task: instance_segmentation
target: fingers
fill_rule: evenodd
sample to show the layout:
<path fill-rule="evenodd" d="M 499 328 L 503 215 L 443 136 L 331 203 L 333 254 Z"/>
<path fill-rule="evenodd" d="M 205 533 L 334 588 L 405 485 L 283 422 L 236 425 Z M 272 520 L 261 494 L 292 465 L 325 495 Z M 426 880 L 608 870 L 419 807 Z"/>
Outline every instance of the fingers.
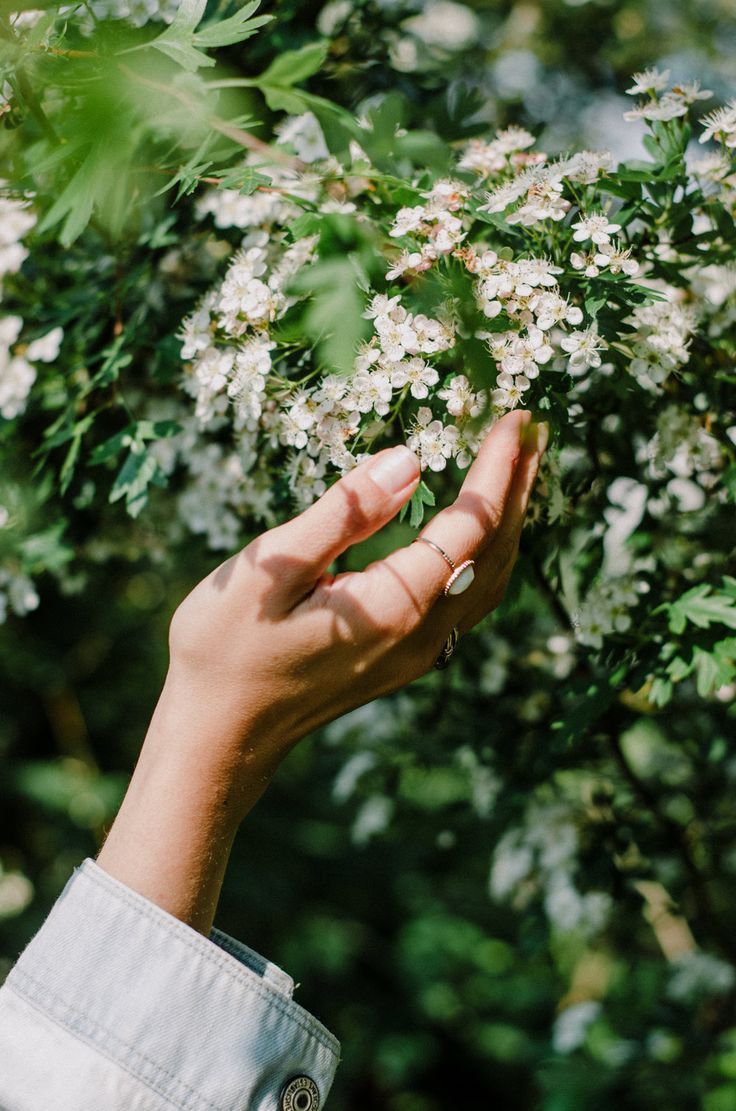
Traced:
<path fill-rule="evenodd" d="M 450 600 L 455 613 L 450 616 L 452 623 L 457 624 L 461 633 L 465 633 L 501 603 L 518 555 L 519 545 L 529 501 L 549 435 L 548 424 L 538 424 L 536 440 L 526 445 L 516 471 L 501 525 L 479 558 L 476 568 L 476 578 L 466 595 Z"/>
<path fill-rule="evenodd" d="M 501 524 L 517 464 L 521 457 L 524 432 L 532 419 L 528 411 L 513 411 L 497 422 L 486 437 L 453 505 L 438 513 L 422 531 L 422 535 L 438 544 L 457 565 L 466 559 L 475 559 Z M 451 569 L 439 553 L 427 544 L 413 543 L 392 553 L 387 558 L 372 565 L 364 572 L 366 588 L 371 589 L 374 579 L 380 579 L 386 592 L 397 602 L 410 605 L 421 618 L 441 594 Z"/>
<path fill-rule="evenodd" d="M 350 546 L 363 540 L 389 521 L 413 493 L 419 481 L 420 468 L 418 459 L 410 449 L 402 445 L 380 452 L 351 471 L 331 487 L 312 505 L 292 520 L 262 535 L 255 543 L 257 550 L 250 551 L 262 569 L 272 571 L 279 584 L 281 594 L 293 595 L 293 601 L 301 598 L 313 588 L 333 560 Z"/>

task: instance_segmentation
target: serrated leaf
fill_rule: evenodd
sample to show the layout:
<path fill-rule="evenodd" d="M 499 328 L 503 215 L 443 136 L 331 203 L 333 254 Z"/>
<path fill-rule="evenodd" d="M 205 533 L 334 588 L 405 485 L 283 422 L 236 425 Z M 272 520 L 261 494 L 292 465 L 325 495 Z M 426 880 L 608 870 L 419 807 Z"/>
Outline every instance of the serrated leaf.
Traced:
<path fill-rule="evenodd" d="M 289 287 L 296 292 L 310 297 L 310 303 L 304 315 L 304 326 L 308 335 L 318 343 L 323 364 L 338 373 L 348 374 L 352 372 L 356 350 L 361 339 L 365 338 L 369 329 L 363 315 L 363 300 L 359 291 L 359 276 L 356 270 L 357 259 L 350 254 L 343 258 L 336 257 L 318 261 L 300 271 Z"/>
<path fill-rule="evenodd" d="M 110 491 L 109 500 L 112 504 L 124 497 L 129 515 L 133 517 L 138 516 L 148 500 L 148 488 L 159 473 L 158 461 L 148 451 L 137 448 L 130 451 Z"/>
<path fill-rule="evenodd" d="M 712 624 L 723 624 L 730 628 L 736 629 L 736 596 L 726 592 L 713 592 L 713 587 L 708 584 L 701 584 L 688 591 L 675 602 L 670 604 L 668 620 L 671 631 L 679 635 L 683 633 L 688 622 L 699 628 L 706 629 Z"/>
<path fill-rule="evenodd" d="M 237 43 L 243 41 L 253 35 L 262 26 L 273 20 L 274 15 L 266 15 L 250 18 L 260 5 L 260 0 L 253 0 L 232 16 L 216 23 L 209 24 L 195 33 L 194 38 L 195 45 L 207 48 L 214 48 Z"/>
<path fill-rule="evenodd" d="M 243 166 L 231 170 L 219 177 L 217 188 L 222 189 L 226 188 L 237 190 L 244 195 L 251 195 L 262 186 L 269 186 L 273 179 L 267 175 L 257 171 L 252 166 Z"/>

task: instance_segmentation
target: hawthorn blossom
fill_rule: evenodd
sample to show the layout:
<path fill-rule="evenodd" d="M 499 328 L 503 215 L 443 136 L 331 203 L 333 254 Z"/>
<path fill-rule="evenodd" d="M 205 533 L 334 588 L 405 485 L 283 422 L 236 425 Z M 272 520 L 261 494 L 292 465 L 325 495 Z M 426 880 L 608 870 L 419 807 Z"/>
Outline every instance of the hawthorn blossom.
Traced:
<path fill-rule="evenodd" d="M 391 385 L 395 388 L 402 388 L 408 385 L 412 396 L 418 399 L 423 399 L 427 397 L 431 386 L 435 385 L 439 379 L 439 375 L 436 369 L 428 365 L 422 358 L 416 356 L 394 364 L 390 376 Z"/>
<path fill-rule="evenodd" d="M 390 281 L 402 276 L 406 273 L 418 273 L 431 267 L 433 259 L 422 252 L 412 251 L 403 251 L 386 273 L 386 278 Z"/>
<path fill-rule="evenodd" d="M 589 367 L 596 368 L 600 366 L 602 361 L 600 353 L 607 346 L 604 340 L 599 335 L 594 325 L 585 330 L 572 332 L 561 339 L 560 344 L 563 350 L 569 353 L 568 366 L 572 373 L 580 372 Z"/>
<path fill-rule="evenodd" d="M 491 400 L 496 409 L 514 409 L 520 402 L 524 394 L 531 385 L 529 378 L 522 373 L 515 375 L 502 371 L 497 378 L 497 387 L 491 392 Z"/>
<path fill-rule="evenodd" d="M 444 425 L 441 420 L 434 418 L 431 408 L 423 405 L 417 412 L 413 429 L 407 440 L 407 446 L 417 454 L 422 470 L 428 468 L 433 471 L 440 471 L 445 469 L 448 460 L 453 454 L 457 432 L 456 427 Z"/>
<path fill-rule="evenodd" d="M 726 148 L 732 149 L 736 147 L 736 99 L 732 99 L 723 107 L 712 112 L 700 121 L 704 126 L 704 130 L 699 137 L 699 142 L 704 143 L 711 139 L 716 139 L 724 144 Z"/>
<path fill-rule="evenodd" d="M 669 80 L 670 73 L 670 69 L 660 71 L 655 66 L 640 72 L 634 73 L 633 78 L 634 84 L 626 90 L 627 95 L 652 94 L 659 92 L 666 88 Z"/>
<path fill-rule="evenodd" d="M 453 376 L 450 382 L 437 392 L 437 396 L 446 402 L 448 412 L 457 419 L 478 416 L 482 410 L 483 396 L 481 392 L 474 391 L 468 378 L 464 375 L 457 374 Z"/>
<path fill-rule="evenodd" d="M 621 230 L 621 225 L 609 222 L 608 217 L 601 213 L 593 213 L 587 216 L 583 216 L 575 223 L 571 224 L 574 230 L 573 239 L 577 242 L 585 242 L 589 240 L 598 246 L 609 243 L 612 235 Z"/>
<path fill-rule="evenodd" d="M 329 152 L 321 126 L 313 113 L 309 111 L 298 116 L 286 117 L 276 129 L 280 144 L 291 146 L 300 160 L 307 163 L 312 163 L 329 157 Z"/>

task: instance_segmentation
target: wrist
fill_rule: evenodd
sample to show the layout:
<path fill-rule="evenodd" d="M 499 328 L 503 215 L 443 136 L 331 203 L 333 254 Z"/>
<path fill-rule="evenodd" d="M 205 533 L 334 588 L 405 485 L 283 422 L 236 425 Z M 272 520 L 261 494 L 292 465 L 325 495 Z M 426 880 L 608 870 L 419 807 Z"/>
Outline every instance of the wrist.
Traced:
<path fill-rule="evenodd" d="M 99 866 L 170 913 L 206 935 L 211 928 L 232 844 L 242 820 L 266 788 L 277 765 L 262 760 L 257 745 L 246 745 L 239 753 L 218 734 L 217 720 L 208 720 L 182 698 L 180 686 L 167 678 L 122 804 L 97 859 Z"/>

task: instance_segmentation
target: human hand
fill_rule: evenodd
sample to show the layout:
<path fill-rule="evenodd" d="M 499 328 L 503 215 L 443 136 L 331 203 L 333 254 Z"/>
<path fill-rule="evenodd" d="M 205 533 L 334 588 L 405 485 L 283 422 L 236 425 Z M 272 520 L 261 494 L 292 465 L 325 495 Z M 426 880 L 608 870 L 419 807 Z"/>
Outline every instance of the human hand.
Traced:
<path fill-rule="evenodd" d="M 233 841 L 243 817 L 263 793 L 280 761 L 300 737 L 348 710 L 410 682 L 431 668 L 454 624 L 465 633 L 501 602 L 514 563 L 527 503 L 547 437 L 546 425 L 530 426 L 530 413 L 516 410 L 497 422 L 486 438 L 453 506 L 436 514 L 423 531 L 457 562 L 475 559 L 475 580 L 461 596 L 442 596 L 450 570 L 441 555 L 424 543 L 407 545 L 361 571 L 331 575 L 326 569 L 343 550 L 373 533 L 390 520 L 411 495 L 419 480 L 419 461 L 405 446 L 385 450 L 351 471 L 297 518 L 265 533 L 203 578 L 178 606 L 170 626 L 170 667 L 127 793 L 97 860 L 113 876 L 208 936 Z"/>
<path fill-rule="evenodd" d="M 516 410 L 495 423 L 469 471 L 455 503 L 435 515 L 422 531 L 458 562 L 475 559 L 475 580 L 466 592 L 454 597 L 441 595 L 450 570 L 440 555 L 427 544 L 407 545 L 361 571 L 331 575 L 326 569 L 346 548 L 375 532 L 393 517 L 418 486 L 419 463 L 407 447 L 388 448 L 352 470 L 298 517 L 265 533 L 215 569 L 186 596 L 174 614 L 170 629 L 170 666 L 163 699 L 180 732 L 193 732 L 209 738 L 201 759 L 226 762 L 245 811 L 252 804 L 289 748 L 308 732 L 355 707 L 402 686 L 430 670 L 454 624 L 463 634 L 501 602 L 515 560 L 527 503 L 547 437 L 547 427 L 530 424 L 530 413 Z"/>

